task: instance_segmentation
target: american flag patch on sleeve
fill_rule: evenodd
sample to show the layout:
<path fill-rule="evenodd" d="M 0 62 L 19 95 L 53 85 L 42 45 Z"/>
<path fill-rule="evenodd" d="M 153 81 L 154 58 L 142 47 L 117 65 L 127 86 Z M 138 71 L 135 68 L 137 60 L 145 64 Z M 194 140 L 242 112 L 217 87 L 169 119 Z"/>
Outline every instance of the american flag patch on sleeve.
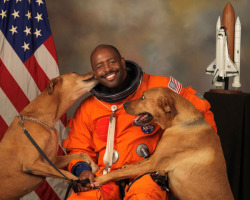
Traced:
<path fill-rule="evenodd" d="M 168 87 L 174 91 L 175 92 L 179 94 L 180 94 L 180 92 L 182 88 L 182 84 L 176 80 L 172 77 L 170 77 L 170 80 L 168 84 Z"/>

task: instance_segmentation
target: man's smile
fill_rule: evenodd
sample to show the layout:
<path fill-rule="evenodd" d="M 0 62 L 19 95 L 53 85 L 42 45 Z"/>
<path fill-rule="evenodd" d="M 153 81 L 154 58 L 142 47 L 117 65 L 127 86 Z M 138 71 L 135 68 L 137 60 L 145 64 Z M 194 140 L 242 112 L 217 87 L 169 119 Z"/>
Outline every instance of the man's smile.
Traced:
<path fill-rule="evenodd" d="M 115 80 L 117 76 L 116 76 L 119 71 L 120 70 L 114 70 L 116 71 L 112 71 L 108 73 L 105 75 L 101 76 L 101 78 L 103 78 L 107 80 L 107 81 L 111 81 Z"/>
<path fill-rule="evenodd" d="M 110 81 L 114 80 L 116 75 L 116 73 L 113 73 L 107 76 L 106 77 L 107 80 Z"/>

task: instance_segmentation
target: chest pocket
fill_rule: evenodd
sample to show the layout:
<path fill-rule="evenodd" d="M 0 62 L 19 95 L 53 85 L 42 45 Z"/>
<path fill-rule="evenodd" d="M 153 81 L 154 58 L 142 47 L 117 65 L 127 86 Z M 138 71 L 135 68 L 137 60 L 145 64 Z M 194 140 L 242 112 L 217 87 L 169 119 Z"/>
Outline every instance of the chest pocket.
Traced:
<path fill-rule="evenodd" d="M 108 117 L 103 117 L 105 118 L 101 118 L 97 120 L 95 131 L 99 139 L 105 142 L 107 141 L 107 137 L 108 133 L 109 122 L 110 118 Z M 116 131 L 115 129 L 115 133 L 116 135 Z"/>

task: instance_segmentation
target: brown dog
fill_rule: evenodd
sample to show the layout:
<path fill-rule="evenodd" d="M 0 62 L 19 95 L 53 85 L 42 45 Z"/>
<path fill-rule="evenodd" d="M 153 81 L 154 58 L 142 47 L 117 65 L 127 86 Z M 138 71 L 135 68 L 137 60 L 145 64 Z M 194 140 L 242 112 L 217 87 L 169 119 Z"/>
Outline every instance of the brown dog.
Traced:
<path fill-rule="evenodd" d="M 34 121 L 24 120 L 23 126 L 25 127 L 36 142 L 57 168 L 61 168 L 67 165 L 73 158 L 79 158 L 89 162 L 94 172 L 97 171 L 97 167 L 88 155 L 84 153 L 64 156 L 57 156 L 58 146 L 58 132 L 53 128 L 48 127 L 54 127 L 56 123 L 71 105 L 81 96 L 86 93 L 96 85 L 97 81 L 93 78 L 93 74 L 79 75 L 75 73 L 68 73 L 51 80 L 47 89 L 46 89 L 26 107 L 23 110 L 20 114 L 25 117 L 35 119 L 41 121 L 42 123 Z M 0 199 L 3 200 L 12 200 L 17 199 L 32 191 L 44 181 L 45 177 L 50 177 L 64 179 L 64 177 L 50 165 L 43 158 L 35 147 L 31 143 L 24 133 L 19 123 L 19 118 L 16 116 L 0 143 Z M 59 170 L 70 179 L 76 180 L 78 178 L 66 171 Z"/>
<path fill-rule="evenodd" d="M 102 185 L 110 181 L 127 178 L 132 178 L 144 173 L 149 172 L 159 171 L 167 174 L 169 179 L 169 186 L 172 192 L 178 199 L 185 200 L 199 200 L 203 199 L 220 200 L 231 200 L 233 197 L 227 176 L 225 160 L 218 135 L 209 124 L 205 121 L 203 116 L 190 102 L 180 95 L 167 88 L 153 88 L 144 92 L 144 95 L 139 99 L 123 104 L 127 113 L 133 115 L 139 115 L 134 120 L 134 125 L 141 126 L 150 123 L 158 123 L 162 129 L 166 129 L 153 154 L 150 158 L 146 159 L 136 164 L 126 166 L 126 168 L 120 169 L 105 175 L 96 178 L 97 184 Z"/>

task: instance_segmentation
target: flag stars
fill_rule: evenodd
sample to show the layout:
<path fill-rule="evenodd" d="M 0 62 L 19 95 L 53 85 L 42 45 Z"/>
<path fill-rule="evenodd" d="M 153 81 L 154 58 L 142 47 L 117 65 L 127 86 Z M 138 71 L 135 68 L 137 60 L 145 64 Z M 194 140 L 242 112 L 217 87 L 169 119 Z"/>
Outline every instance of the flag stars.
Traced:
<path fill-rule="evenodd" d="M 39 23 L 40 20 L 44 20 L 42 18 L 42 14 L 37 13 L 37 16 L 35 17 L 38 21 Z"/>
<path fill-rule="evenodd" d="M 43 1 L 41 0 L 36 0 L 36 1 L 39 5 L 40 7 L 40 4 L 43 4 Z"/>
<path fill-rule="evenodd" d="M 26 25 L 26 28 L 23 32 L 27 33 L 26 34 L 27 37 L 29 33 L 30 35 L 31 33 L 31 28 L 28 28 Z"/>
<path fill-rule="evenodd" d="M 23 0 L 16 0 L 16 4 L 17 3 L 20 1 L 21 2 Z"/>
<path fill-rule="evenodd" d="M 12 15 L 14 16 L 14 19 L 16 19 L 16 17 L 21 17 L 19 15 L 19 11 L 16 12 L 15 8 L 14 11 Z"/>
<path fill-rule="evenodd" d="M 3 20 L 4 17 L 7 17 L 6 12 L 8 11 L 3 11 L 3 9 L 1 14 L 0 12 L 0 14 Z"/>
<path fill-rule="evenodd" d="M 4 4 L 6 1 L 10 1 L 8 0 L 4 0 Z"/>
<path fill-rule="evenodd" d="M 28 20 L 33 17 L 31 17 L 31 14 L 28 10 L 28 13 L 24 16 L 28 17 Z"/>
<path fill-rule="evenodd" d="M 24 49 L 24 53 L 26 50 L 30 50 L 29 46 L 29 42 L 27 45 L 24 41 L 24 45 L 21 47 Z"/>
<path fill-rule="evenodd" d="M 12 35 L 14 35 L 14 33 L 18 33 L 16 29 L 17 29 L 17 25 L 15 28 L 12 24 L 12 28 L 8 31 L 10 31 L 12 32 Z"/>
<path fill-rule="evenodd" d="M 40 32 L 42 31 L 37 29 L 36 28 L 36 32 L 33 33 L 36 35 L 36 39 L 38 36 L 42 36 Z"/>

